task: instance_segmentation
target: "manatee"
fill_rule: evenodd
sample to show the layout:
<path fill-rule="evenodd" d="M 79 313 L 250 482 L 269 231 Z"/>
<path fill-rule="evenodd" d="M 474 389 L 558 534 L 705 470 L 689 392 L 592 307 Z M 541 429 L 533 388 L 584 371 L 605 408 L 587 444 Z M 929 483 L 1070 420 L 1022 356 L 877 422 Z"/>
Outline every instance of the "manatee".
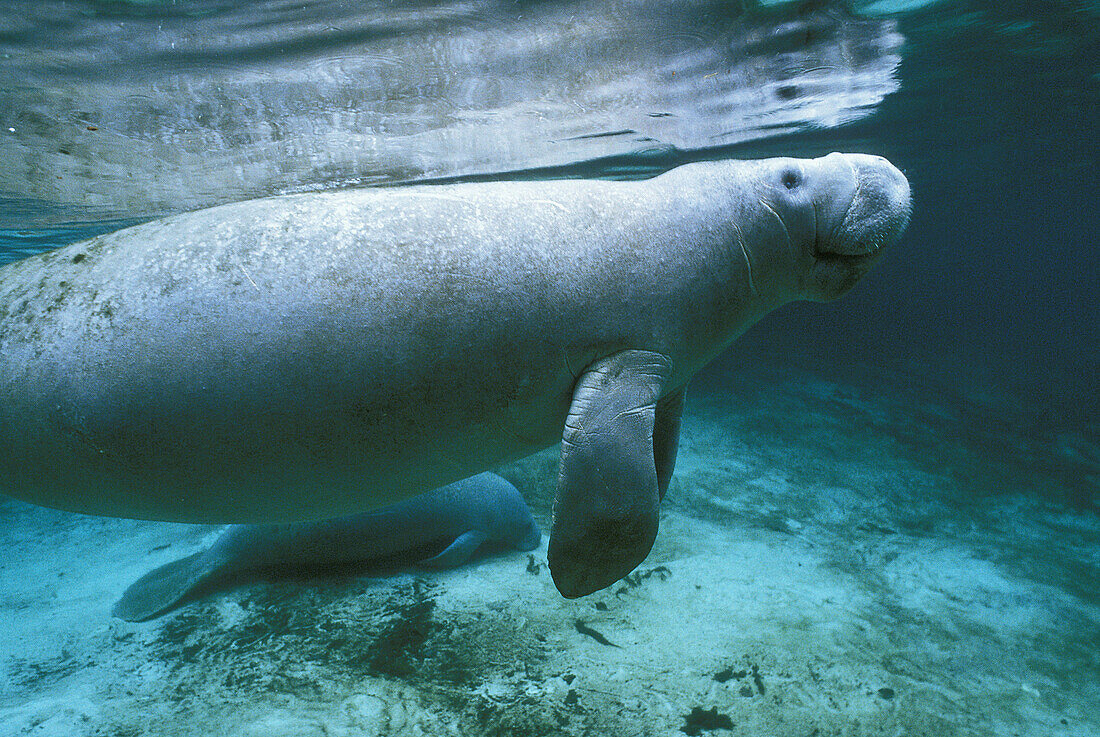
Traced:
<path fill-rule="evenodd" d="M 298 194 L 230 204 L 140 225 L 0 267 L 0 491 L 35 503 L 90 514 L 207 523 L 277 524 L 351 515 L 453 482 L 561 441 L 561 460 L 548 553 L 554 583 L 567 598 L 592 593 L 627 574 L 647 556 L 657 533 L 659 504 L 673 472 L 685 386 L 693 375 L 763 315 L 792 299 L 829 300 L 850 290 L 905 229 L 911 208 L 905 176 L 881 156 L 834 153 L 821 158 L 702 162 L 684 165 L 646 181 L 580 180 L 469 183 Z"/>
<path fill-rule="evenodd" d="M 210 548 L 162 566 L 141 577 L 125 591 L 112 613 L 125 621 L 142 621 L 162 615 L 205 586 L 247 573 L 266 571 L 280 573 L 325 572 L 351 563 L 385 562 L 403 554 L 418 558 L 419 565 L 447 569 L 464 564 L 485 544 L 500 543 L 522 551 L 534 550 L 540 543 L 541 533 L 517 488 L 493 473 L 484 473 L 376 510 L 328 520 L 277 525 L 231 525 Z"/>

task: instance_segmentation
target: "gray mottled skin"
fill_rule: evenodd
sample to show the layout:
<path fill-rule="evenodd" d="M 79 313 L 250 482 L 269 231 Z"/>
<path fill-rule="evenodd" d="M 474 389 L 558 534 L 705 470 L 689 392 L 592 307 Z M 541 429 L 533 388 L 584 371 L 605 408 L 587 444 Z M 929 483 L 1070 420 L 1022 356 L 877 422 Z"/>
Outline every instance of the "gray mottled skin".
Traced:
<path fill-rule="evenodd" d="M 538 546 L 542 535 L 517 488 L 496 474 L 484 473 L 373 511 L 327 520 L 277 525 L 233 525 L 209 549 L 154 569 L 129 587 L 114 608 L 115 615 L 128 621 L 143 621 L 170 610 L 196 588 L 208 582 L 251 571 L 270 570 L 321 570 L 355 562 L 384 559 L 401 553 L 429 551 L 434 554 L 420 564 L 436 567 L 455 567 L 467 561 L 483 543 L 499 542 L 525 552 Z"/>
<path fill-rule="evenodd" d="M 565 439 L 549 559 L 560 591 L 571 597 L 608 585 L 644 558 L 656 532 L 656 503 L 674 460 L 680 393 L 692 375 L 765 313 L 793 299 L 831 300 L 852 287 L 908 222 L 909 190 L 903 175 L 880 157 L 836 154 L 813 160 L 722 161 L 687 165 L 645 182 L 570 181 L 493 183 L 297 195 L 228 205 L 141 225 L 0 268 L 0 491 L 41 504 L 87 513 L 196 522 L 277 523 L 347 515 L 437 487 Z"/>

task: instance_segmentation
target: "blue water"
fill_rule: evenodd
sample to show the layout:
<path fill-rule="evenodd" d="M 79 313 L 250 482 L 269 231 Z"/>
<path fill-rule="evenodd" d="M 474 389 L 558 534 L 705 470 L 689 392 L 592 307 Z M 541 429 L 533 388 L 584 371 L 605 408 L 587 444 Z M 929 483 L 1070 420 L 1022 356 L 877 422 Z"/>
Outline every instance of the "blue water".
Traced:
<path fill-rule="evenodd" d="M 0 264 L 168 214 L 280 193 L 429 181 L 651 176 L 690 160 L 860 151 L 885 155 L 911 179 L 915 206 L 909 230 L 853 292 L 833 304 L 791 304 L 764 319 L 697 378 L 689 397 L 681 455 L 660 542 L 638 578 L 594 603 L 558 604 L 537 558 L 517 560 L 498 591 L 457 578 L 282 584 L 200 604 L 164 624 L 129 630 L 107 621 L 111 602 L 139 574 L 199 547 L 203 530 L 74 517 L 4 501 L 0 538 L 11 557 L 0 565 L 0 626 L 8 629 L 0 734 L 176 734 L 157 719 L 187 734 L 332 734 L 442 734 L 474 728 L 485 734 L 724 733 L 722 715 L 743 735 L 1100 735 L 1100 665 L 1095 644 L 1100 608 L 1100 137 L 1100 3 L 1083 1 L 891 0 L 852 2 L 611 1 L 465 2 L 8 0 L 0 9 Z M 557 459 L 552 453 L 505 469 L 547 528 Z M 620 647 L 603 649 L 574 620 L 605 633 Z M 259 725 L 251 731 L 226 716 L 236 709 Z"/>

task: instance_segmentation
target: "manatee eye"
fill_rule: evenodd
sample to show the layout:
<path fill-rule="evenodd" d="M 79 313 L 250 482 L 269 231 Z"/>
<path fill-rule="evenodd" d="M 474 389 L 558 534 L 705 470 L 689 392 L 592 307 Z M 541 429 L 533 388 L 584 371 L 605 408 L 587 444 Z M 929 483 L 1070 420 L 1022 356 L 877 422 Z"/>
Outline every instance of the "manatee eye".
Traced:
<path fill-rule="evenodd" d="M 788 190 L 792 190 L 799 186 L 801 182 L 801 173 L 794 169 L 786 169 L 781 175 L 780 181 Z"/>

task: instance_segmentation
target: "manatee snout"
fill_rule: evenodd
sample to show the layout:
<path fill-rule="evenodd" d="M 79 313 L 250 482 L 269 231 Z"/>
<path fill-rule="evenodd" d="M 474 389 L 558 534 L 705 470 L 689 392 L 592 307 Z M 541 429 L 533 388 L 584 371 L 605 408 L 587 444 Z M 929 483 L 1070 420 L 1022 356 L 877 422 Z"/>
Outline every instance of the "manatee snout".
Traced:
<path fill-rule="evenodd" d="M 896 241 L 907 226 L 911 208 L 910 186 L 903 173 L 884 158 L 864 155 L 852 155 L 857 171 L 857 189 L 856 194 L 838 229 L 833 246 L 835 252 L 843 254 L 862 255 L 875 253 Z"/>
<path fill-rule="evenodd" d="M 526 522 L 513 538 L 507 541 L 518 550 L 526 552 L 537 548 L 541 542 L 541 530 L 535 521 L 532 519 Z"/>
<path fill-rule="evenodd" d="M 886 248 L 900 238 L 908 224 L 911 211 L 911 193 L 909 184 L 903 173 L 882 156 L 834 153 L 814 162 L 821 168 L 821 188 L 815 200 L 816 232 L 813 253 L 814 262 L 806 286 L 805 298 L 823 301 L 837 298 L 851 289 L 879 259 Z"/>
<path fill-rule="evenodd" d="M 840 181 L 819 208 L 818 215 L 816 248 L 818 256 L 867 256 L 877 254 L 881 249 L 897 240 L 908 224 L 911 207 L 911 196 L 909 184 L 903 173 L 883 157 L 863 154 L 838 154 L 834 153 L 820 160 L 836 167 Z"/>

